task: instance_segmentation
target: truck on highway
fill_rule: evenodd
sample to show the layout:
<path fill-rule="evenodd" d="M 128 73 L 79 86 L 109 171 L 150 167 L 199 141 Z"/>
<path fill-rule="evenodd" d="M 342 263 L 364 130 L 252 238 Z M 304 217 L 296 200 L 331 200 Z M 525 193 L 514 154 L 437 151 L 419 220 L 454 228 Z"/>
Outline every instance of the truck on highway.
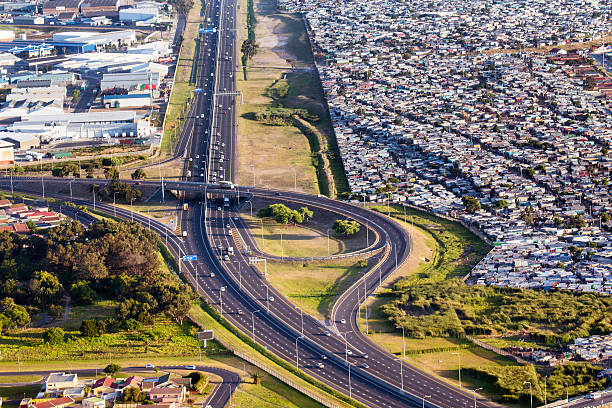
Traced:
<path fill-rule="evenodd" d="M 183 206 L 183 211 L 188 211 L 189 208 L 188 203 L 184 203 Z"/>
<path fill-rule="evenodd" d="M 221 188 L 232 189 L 234 188 L 234 184 L 230 181 L 222 180 L 223 181 L 219 181 L 219 185 Z"/>

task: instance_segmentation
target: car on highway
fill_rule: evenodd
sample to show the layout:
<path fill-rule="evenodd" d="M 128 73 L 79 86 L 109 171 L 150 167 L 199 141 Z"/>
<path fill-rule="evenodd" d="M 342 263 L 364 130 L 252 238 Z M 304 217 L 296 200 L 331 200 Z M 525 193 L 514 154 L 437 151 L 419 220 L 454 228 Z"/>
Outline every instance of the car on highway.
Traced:
<path fill-rule="evenodd" d="M 331 332 L 327 331 L 326 330 L 325 335 L 329 337 L 330 335 L 331 337 Z"/>
<path fill-rule="evenodd" d="M 274 301 L 275 300 L 273 296 L 270 296 L 269 299 L 269 301 Z"/>
<path fill-rule="evenodd" d="M 321 354 L 321 359 L 323 360 L 327 360 L 328 359 L 327 355 L 323 354 L 322 356 Z"/>
<path fill-rule="evenodd" d="M 344 352 L 348 355 L 352 355 L 352 353 L 353 355 L 352 350 L 348 349 Z"/>
<path fill-rule="evenodd" d="M 319 362 L 317 365 L 317 366 L 319 369 L 323 369 L 324 368 L 324 364 Z"/>
<path fill-rule="evenodd" d="M 369 357 L 369 355 L 367 354 L 363 354 L 363 356 L 361 356 L 365 359 L 368 359 Z"/>
<path fill-rule="evenodd" d="M 215 274 L 211 272 L 210 275 L 211 278 L 214 278 L 215 276 Z"/>
<path fill-rule="evenodd" d="M 186 364 L 185 369 L 191 370 L 195 370 L 196 368 L 196 366 L 194 365 L 187 365 Z"/>
<path fill-rule="evenodd" d="M 224 261 L 229 261 L 230 260 L 228 255 L 224 255 Z"/>
<path fill-rule="evenodd" d="M 217 211 L 221 211 L 222 209 L 223 208 L 219 207 L 218 206 Z"/>
<path fill-rule="evenodd" d="M 238 309 L 237 313 L 239 314 L 237 315 L 243 315 L 243 310 L 242 309 Z"/>
<path fill-rule="evenodd" d="M 220 289 L 220 291 L 224 292 L 226 289 L 226 287 L 225 286 L 221 286 Z"/>
<path fill-rule="evenodd" d="M 145 368 L 149 369 L 153 369 L 156 367 L 152 364 L 148 363 L 146 365 L 145 363 Z"/>
<path fill-rule="evenodd" d="M 230 229 L 228 232 L 228 236 L 232 236 L 233 234 L 232 230 Z"/>
<path fill-rule="evenodd" d="M 231 228 L 230 224 L 228 224 L 230 223 L 226 224 L 226 228 Z"/>
<path fill-rule="evenodd" d="M 369 368 L 369 365 L 366 363 L 364 363 L 360 366 L 365 369 Z"/>
<path fill-rule="evenodd" d="M 341 325 L 342 324 L 346 324 L 346 320 L 344 318 L 340 320 Z"/>

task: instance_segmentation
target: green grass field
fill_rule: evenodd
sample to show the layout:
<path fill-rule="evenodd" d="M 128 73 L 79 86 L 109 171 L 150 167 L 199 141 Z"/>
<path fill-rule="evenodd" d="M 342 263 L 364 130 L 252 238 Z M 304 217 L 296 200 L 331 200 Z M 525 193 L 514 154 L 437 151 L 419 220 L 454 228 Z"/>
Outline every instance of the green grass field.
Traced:
<path fill-rule="evenodd" d="M 268 262 L 268 281 L 285 296 L 311 316 L 321 320 L 327 317 L 334 300 L 338 296 L 354 282 L 362 276 L 361 272 L 366 271 L 368 268 L 360 268 L 355 259 L 343 259 L 323 262 L 294 263 Z M 259 265 L 260 269 L 263 270 L 263 265 Z"/>

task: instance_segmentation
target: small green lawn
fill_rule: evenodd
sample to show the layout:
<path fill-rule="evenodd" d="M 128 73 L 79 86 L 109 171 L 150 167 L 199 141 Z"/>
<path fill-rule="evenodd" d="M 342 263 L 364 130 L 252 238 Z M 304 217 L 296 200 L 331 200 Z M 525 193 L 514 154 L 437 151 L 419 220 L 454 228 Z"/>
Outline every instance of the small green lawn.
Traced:
<path fill-rule="evenodd" d="M 0 373 L 0 383 L 19 383 L 36 382 L 41 380 L 43 376 L 37 375 L 12 375 L 2 376 Z"/>
<path fill-rule="evenodd" d="M 0 397 L 4 400 L 21 400 L 24 396 L 34 396 L 40 391 L 42 386 L 40 384 L 38 385 L 12 386 L 8 387 L 0 387 Z"/>
<path fill-rule="evenodd" d="M 252 380 L 248 380 L 240 384 L 235 393 L 232 399 L 232 406 L 243 407 L 278 408 L 319 408 L 324 406 L 298 392 L 266 373 L 260 372 L 261 380 L 260 386 L 253 384 Z"/>

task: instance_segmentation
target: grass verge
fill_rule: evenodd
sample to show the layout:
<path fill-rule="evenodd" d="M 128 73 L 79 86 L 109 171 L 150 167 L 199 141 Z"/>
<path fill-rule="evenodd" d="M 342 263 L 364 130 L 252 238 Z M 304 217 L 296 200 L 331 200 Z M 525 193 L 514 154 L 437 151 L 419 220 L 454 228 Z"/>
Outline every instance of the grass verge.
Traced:
<path fill-rule="evenodd" d="M 201 21 L 201 14 L 202 2 L 195 0 L 186 18 L 186 25 L 183 34 L 183 39 L 177 64 L 174 81 L 164 119 L 164 124 L 163 128 L 164 132 L 161 144 L 161 155 L 168 155 L 172 153 L 173 146 L 179 135 L 181 130 L 182 122 L 188 109 L 187 105 L 191 92 L 196 87 L 190 82 L 196 50 L 196 42 L 195 40 L 198 35 L 199 24 Z"/>

